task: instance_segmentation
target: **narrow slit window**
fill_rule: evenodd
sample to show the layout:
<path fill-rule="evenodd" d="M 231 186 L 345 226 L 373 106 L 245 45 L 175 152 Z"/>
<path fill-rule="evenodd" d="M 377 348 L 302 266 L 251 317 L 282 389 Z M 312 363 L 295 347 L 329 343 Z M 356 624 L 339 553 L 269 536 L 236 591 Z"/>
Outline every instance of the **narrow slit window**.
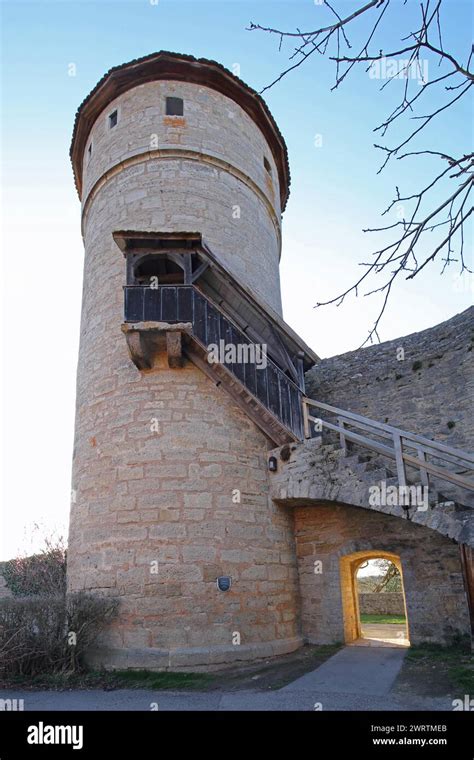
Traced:
<path fill-rule="evenodd" d="M 269 174 L 271 175 L 272 171 L 270 163 L 268 159 L 264 156 L 263 160 L 264 166 L 264 167 Z"/>
<path fill-rule="evenodd" d="M 183 116 L 184 110 L 184 104 L 182 98 L 172 97 L 166 97 L 166 115 L 177 116 Z"/>
<path fill-rule="evenodd" d="M 90 159 L 92 154 L 92 141 L 89 145 L 87 153 L 88 153 L 88 159 Z"/>
<path fill-rule="evenodd" d="M 118 121 L 118 114 L 117 110 L 115 110 L 109 115 L 108 119 L 109 123 L 109 128 L 112 128 L 116 126 Z"/>

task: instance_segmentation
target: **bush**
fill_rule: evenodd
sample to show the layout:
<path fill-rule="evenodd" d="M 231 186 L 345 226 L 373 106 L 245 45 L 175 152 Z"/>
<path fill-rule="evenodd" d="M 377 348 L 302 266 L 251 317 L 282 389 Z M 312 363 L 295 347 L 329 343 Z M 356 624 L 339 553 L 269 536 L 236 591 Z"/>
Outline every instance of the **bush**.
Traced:
<path fill-rule="evenodd" d="M 84 657 L 87 651 L 96 640 L 100 634 L 115 617 L 117 613 L 119 602 L 116 598 L 98 596 L 87 592 L 82 591 L 67 595 L 66 610 L 68 637 L 71 633 L 75 634 L 76 642 L 73 647 L 68 641 L 68 651 L 71 670 L 84 669 Z"/>
<path fill-rule="evenodd" d="M 4 577 L 8 587 L 15 596 L 46 595 L 64 594 L 66 590 L 66 551 L 61 540 L 56 541 L 46 540 L 44 549 L 40 553 L 26 557 L 19 557 L 0 564 L 0 572 Z"/>
<path fill-rule="evenodd" d="M 40 674 L 82 670 L 84 666 L 84 655 L 99 634 L 116 614 L 118 602 L 115 598 L 99 597 L 84 591 L 67 595 L 63 594 L 9 598 L 0 600 L 0 675 L 4 677 L 19 676 L 34 676 Z"/>

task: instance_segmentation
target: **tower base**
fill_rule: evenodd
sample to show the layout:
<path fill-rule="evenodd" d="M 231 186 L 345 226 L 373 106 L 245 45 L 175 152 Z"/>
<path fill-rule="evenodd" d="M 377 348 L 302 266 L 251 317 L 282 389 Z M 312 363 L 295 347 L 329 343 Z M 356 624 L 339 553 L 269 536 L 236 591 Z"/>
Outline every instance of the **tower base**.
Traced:
<path fill-rule="evenodd" d="M 89 651 L 87 664 L 92 667 L 110 670 L 133 669 L 144 669 L 154 671 L 183 671 L 206 672 L 218 670 L 242 662 L 249 662 L 261 659 L 290 653 L 301 647 L 304 642 L 301 636 L 289 639 L 232 646 L 218 646 L 168 649 L 154 648 L 147 648 L 125 649 L 102 647 Z"/>

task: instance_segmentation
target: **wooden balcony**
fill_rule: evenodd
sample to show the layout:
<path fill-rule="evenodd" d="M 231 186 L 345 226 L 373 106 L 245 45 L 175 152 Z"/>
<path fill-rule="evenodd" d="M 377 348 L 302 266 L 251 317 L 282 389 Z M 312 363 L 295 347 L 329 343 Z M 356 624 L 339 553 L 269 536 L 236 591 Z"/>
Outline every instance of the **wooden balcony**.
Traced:
<path fill-rule="evenodd" d="M 209 346 L 254 346 L 244 332 L 213 302 L 194 285 L 161 285 L 157 288 L 133 285 L 125 287 L 125 323 L 121 326 L 127 338 L 131 358 L 140 370 L 152 369 L 159 352 L 167 351 L 169 366 L 178 367 L 185 355 L 204 371 L 218 385 L 222 384 L 238 404 L 277 445 L 303 439 L 302 390 L 267 354 L 261 362 L 249 361 L 237 356 L 230 360 L 210 362 Z"/>

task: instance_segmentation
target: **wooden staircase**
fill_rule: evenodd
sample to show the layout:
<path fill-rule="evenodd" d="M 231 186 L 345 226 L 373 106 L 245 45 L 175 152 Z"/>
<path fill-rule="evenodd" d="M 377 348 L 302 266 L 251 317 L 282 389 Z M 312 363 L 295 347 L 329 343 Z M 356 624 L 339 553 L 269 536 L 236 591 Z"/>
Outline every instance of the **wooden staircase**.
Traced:
<path fill-rule="evenodd" d="M 398 486 L 403 487 L 420 483 L 429 490 L 432 483 L 435 487 L 433 492 L 438 493 L 438 486 L 441 482 L 456 501 L 460 492 L 464 493 L 464 499 L 474 507 L 474 481 L 471 477 L 474 470 L 474 455 L 462 450 L 447 445 L 362 416 L 312 399 L 303 398 L 304 418 L 304 432 L 306 440 L 323 434 L 333 436 L 333 440 L 339 439 L 339 444 L 345 456 L 349 454 L 349 446 L 371 452 L 371 461 L 376 455 L 380 459 L 393 461 L 395 465 L 395 473 L 390 474 L 389 478 L 395 478 Z M 314 409 L 321 413 L 317 417 L 314 413 Z M 363 464 L 364 460 L 360 458 L 358 464 Z"/>

